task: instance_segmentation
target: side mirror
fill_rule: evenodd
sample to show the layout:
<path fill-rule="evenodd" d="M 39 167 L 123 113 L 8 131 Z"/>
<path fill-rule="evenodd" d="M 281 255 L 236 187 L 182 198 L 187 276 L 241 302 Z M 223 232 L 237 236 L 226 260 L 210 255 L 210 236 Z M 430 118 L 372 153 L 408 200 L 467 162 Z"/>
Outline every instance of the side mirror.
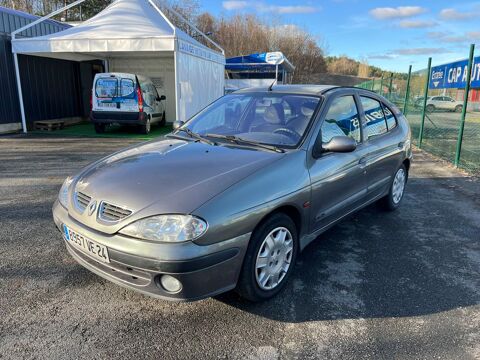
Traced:
<path fill-rule="evenodd" d="M 327 152 L 332 152 L 343 153 L 352 152 L 356 149 L 357 145 L 356 141 L 352 138 L 347 136 L 336 136 L 331 139 L 328 143 L 322 144 L 320 135 L 314 146 L 313 155 L 316 159 L 320 157 L 322 153 Z"/>
<path fill-rule="evenodd" d="M 177 120 L 173 122 L 173 130 L 177 130 L 179 128 L 184 125 L 184 122 L 179 120 Z"/>
<path fill-rule="evenodd" d="M 327 143 L 322 146 L 323 151 L 343 153 L 352 152 L 356 149 L 357 145 L 356 141 L 352 138 L 347 136 L 335 136 Z"/>

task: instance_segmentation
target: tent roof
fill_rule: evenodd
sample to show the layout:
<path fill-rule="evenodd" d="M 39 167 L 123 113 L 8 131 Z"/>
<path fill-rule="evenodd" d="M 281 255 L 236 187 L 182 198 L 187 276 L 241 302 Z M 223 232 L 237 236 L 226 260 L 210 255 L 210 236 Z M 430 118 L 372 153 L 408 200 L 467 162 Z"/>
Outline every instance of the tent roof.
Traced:
<path fill-rule="evenodd" d="M 116 0 L 100 13 L 79 25 L 60 32 L 44 36 L 25 39 L 14 39 L 13 44 L 13 52 L 27 54 L 35 54 L 45 56 L 67 58 L 73 57 L 72 60 L 83 60 L 82 56 L 69 56 L 64 53 L 76 53 L 92 57 L 109 53 L 108 57 L 114 56 L 115 53 L 175 51 L 175 40 L 180 40 L 200 49 L 204 52 L 219 54 L 200 43 L 172 24 L 163 13 L 159 13 L 151 4 L 149 0 Z"/>
<path fill-rule="evenodd" d="M 265 53 L 257 53 L 230 58 L 226 59 L 226 70 L 233 71 L 254 71 L 259 72 L 264 71 L 268 72 L 273 71 L 274 73 L 277 63 L 280 70 L 284 70 L 288 72 L 293 72 L 295 68 L 281 52 L 267 52 Z"/>

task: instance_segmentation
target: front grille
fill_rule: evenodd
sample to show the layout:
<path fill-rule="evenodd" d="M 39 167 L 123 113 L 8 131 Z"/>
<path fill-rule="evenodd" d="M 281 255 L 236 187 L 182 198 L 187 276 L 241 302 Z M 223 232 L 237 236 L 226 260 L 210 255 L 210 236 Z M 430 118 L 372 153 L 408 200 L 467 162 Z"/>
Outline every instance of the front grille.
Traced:
<path fill-rule="evenodd" d="M 81 192 L 75 192 L 75 202 L 77 209 L 83 212 L 91 201 L 91 197 Z"/>
<path fill-rule="evenodd" d="M 121 207 L 104 202 L 103 201 L 100 205 L 99 218 L 102 220 L 110 222 L 116 222 L 121 220 L 127 217 L 132 214 L 132 211 Z"/>

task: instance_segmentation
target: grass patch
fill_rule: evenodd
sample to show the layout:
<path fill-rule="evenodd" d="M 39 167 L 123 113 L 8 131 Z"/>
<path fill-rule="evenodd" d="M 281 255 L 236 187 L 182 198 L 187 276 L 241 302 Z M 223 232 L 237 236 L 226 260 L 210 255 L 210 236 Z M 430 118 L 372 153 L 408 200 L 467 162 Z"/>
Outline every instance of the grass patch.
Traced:
<path fill-rule="evenodd" d="M 150 140 L 167 134 L 172 131 L 172 127 L 169 125 L 162 127 L 156 125 L 152 125 L 151 131 L 148 135 L 140 134 L 136 128 L 132 126 L 109 125 L 104 134 L 97 134 L 92 123 L 81 123 L 81 124 L 73 125 L 60 130 L 50 131 L 39 131 L 37 130 L 29 132 L 32 134 L 43 135 L 89 137 L 114 138 L 122 138 L 131 139 Z"/>

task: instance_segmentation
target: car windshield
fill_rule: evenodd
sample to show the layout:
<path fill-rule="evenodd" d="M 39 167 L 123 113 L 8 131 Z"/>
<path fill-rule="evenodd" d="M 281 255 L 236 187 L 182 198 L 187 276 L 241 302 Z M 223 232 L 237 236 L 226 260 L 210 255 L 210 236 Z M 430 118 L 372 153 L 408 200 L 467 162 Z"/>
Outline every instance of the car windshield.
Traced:
<path fill-rule="evenodd" d="M 291 94 L 259 93 L 246 93 L 244 94 L 230 94 L 221 98 L 193 117 L 183 128 L 187 127 L 192 132 L 204 137 L 214 137 L 218 139 L 225 136 L 251 142 L 282 147 L 296 147 L 304 135 L 320 101 L 318 97 Z"/>

